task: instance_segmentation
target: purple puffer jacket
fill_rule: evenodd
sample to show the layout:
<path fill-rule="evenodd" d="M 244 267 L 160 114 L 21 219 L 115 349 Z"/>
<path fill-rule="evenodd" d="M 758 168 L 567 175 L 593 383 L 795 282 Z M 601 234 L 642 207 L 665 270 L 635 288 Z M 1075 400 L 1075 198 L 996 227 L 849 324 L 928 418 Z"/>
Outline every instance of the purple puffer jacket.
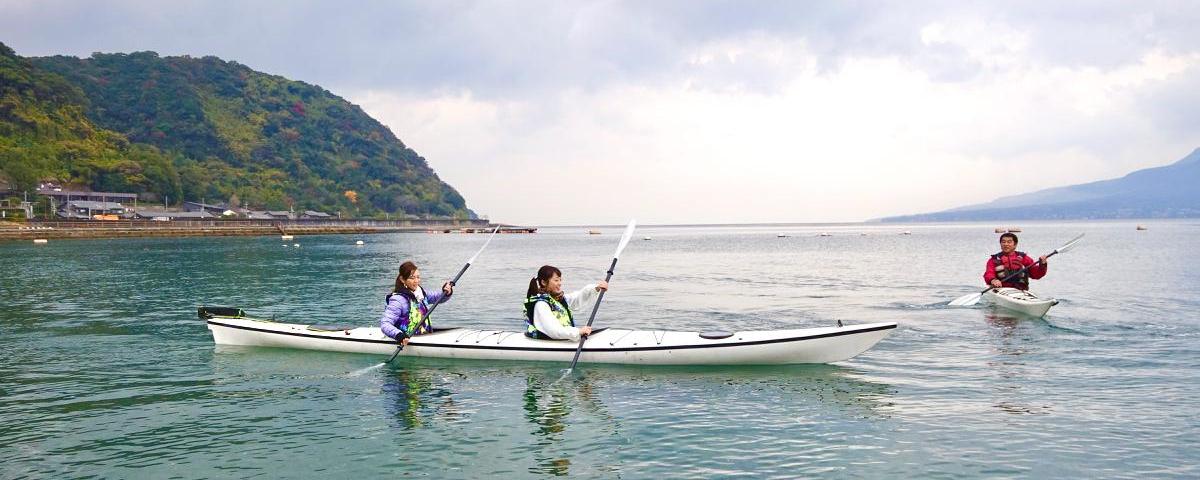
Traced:
<path fill-rule="evenodd" d="M 415 297 L 409 292 L 399 292 L 388 295 L 386 307 L 380 319 L 380 328 L 386 336 L 395 339 L 405 338 L 409 322 L 409 316 L 410 300 Z M 424 300 L 419 302 L 423 311 L 428 311 L 428 306 L 439 303 L 443 303 L 450 299 L 443 291 L 439 290 L 433 293 L 425 293 Z M 423 287 L 419 287 L 424 292 Z"/>

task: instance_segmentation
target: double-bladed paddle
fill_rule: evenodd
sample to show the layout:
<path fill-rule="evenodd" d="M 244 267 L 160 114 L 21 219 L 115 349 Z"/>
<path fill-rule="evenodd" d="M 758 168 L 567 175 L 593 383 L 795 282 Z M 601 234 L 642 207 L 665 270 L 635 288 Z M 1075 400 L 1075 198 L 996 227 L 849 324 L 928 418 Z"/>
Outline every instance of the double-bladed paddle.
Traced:
<path fill-rule="evenodd" d="M 627 226 L 613 257 L 605 279 L 606 284 L 612 278 L 616 264 L 621 253 L 629 242 L 635 229 L 636 224 L 636 220 L 631 220 Z M 564 374 L 564 376 L 572 371 L 579 359 L 585 341 L 588 337 L 582 335 L 570 366 Z M 586 326 L 591 327 L 601 302 L 607 290 L 602 290 L 595 303 Z"/>
<path fill-rule="evenodd" d="M 988 286 L 988 287 L 977 293 L 968 294 L 955 299 L 948 303 L 949 306 L 969 306 L 977 304 L 984 293 L 985 293 L 997 287 Z M 1084 234 L 1081 234 L 1045 256 L 1048 258 L 1060 253 L 1063 253 L 1072 248 L 1083 238 Z M 1002 283 L 1016 277 L 1033 266 L 1042 263 L 1040 258 L 1032 264 L 1024 267 L 1000 280 Z"/>

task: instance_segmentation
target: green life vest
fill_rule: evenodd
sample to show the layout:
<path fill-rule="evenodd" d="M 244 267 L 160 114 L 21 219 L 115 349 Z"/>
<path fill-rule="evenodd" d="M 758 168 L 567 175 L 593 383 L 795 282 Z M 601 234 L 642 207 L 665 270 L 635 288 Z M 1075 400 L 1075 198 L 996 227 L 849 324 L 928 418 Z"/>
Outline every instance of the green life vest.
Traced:
<path fill-rule="evenodd" d="M 552 312 L 561 325 L 574 327 L 573 316 L 568 306 L 560 302 L 553 297 L 547 294 L 538 294 L 527 298 L 523 307 L 526 326 L 525 336 L 537 339 L 552 339 L 537 329 L 534 322 L 535 306 L 538 302 L 546 302 L 549 306 Z"/>
<path fill-rule="evenodd" d="M 427 313 L 429 309 L 422 286 L 417 288 L 422 288 L 423 298 L 419 302 L 411 292 L 397 292 L 387 295 L 385 302 L 390 302 L 392 295 L 399 295 L 409 302 L 408 315 L 408 321 L 400 326 L 406 336 L 411 338 L 415 335 L 429 333 L 431 330 L 431 325 L 427 318 Z"/>

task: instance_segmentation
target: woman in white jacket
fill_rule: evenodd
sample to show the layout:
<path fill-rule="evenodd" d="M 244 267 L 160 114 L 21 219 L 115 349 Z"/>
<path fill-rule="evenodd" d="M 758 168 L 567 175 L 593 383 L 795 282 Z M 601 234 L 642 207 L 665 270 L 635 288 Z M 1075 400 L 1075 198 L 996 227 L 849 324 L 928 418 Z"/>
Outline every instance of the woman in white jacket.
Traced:
<path fill-rule="evenodd" d="M 595 284 L 591 284 L 576 292 L 564 294 L 562 290 L 562 275 L 560 269 L 546 264 L 538 270 L 537 276 L 531 279 L 524 305 L 526 337 L 542 339 L 578 340 L 592 332 L 591 326 L 575 327 L 572 311 L 582 308 L 594 300 L 600 292 L 608 288 L 608 283 L 602 280 Z"/>

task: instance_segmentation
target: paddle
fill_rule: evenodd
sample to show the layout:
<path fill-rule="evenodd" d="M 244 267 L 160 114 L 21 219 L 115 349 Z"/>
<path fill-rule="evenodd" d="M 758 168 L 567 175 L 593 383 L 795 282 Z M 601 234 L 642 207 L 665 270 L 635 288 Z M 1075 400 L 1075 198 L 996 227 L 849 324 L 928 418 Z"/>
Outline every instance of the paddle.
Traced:
<path fill-rule="evenodd" d="M 606 276 L 605 281 L 607 283 L 612 278 L 619 256 L 630 240 L 635 229 L 636 221 L 632 219 L 627 226 L 616 250 Z M 588 336 L 581 336 L 576 352 L 570 366 L 563 375 L 569 374 L 573 369 L 577 363 L 582 351 L 583 346 Z M 601 302 L 607 290 L 602 290 L 595 303 L 586 326 L 591 327 Z"/>
<path fill-rule="evenodd" d="M 947 304 L 950 306 L 968 306 L 975 305 L 981 299 L 982 295 L 996 287 L 989 286 L 978 293 L 968 294 L 955 299 Z M 1083 238 L 1084 234 L 1081 234 L 1045 256 L 1048 258 L 1066 251 L 1073 247 Z M 1033 266 L 1041 263 L 1040 257 L 1035 263 L 1024 267 L 1000 280 L 1002 283 L 1016 277 Z"/>
<path fill-rule="evenodd" d="M 456 284 L 466 271 L 487 246 L 498 231 L 499 226 L 498 224 L 482 247 L 471 257 L 454 277 L 448 282 L 453 288 Z M 440 301 L 431 306 L 425 317 L 427 320 L 441 303 Z M 402 351 L 403 346 L 401 343 L 396 351 L 384 364 L 389 363 Z"/>

